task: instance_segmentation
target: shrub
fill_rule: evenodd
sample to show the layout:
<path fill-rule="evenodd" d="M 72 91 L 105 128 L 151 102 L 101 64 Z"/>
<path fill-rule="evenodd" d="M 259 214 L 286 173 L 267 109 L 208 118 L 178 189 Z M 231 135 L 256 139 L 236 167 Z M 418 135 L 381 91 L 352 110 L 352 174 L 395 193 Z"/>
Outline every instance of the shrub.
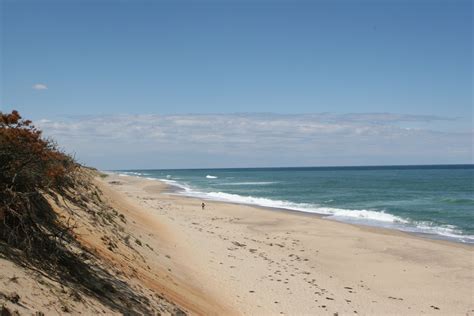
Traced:
<path fill-rule="evenodd" d="M 32 241 L 36 238 L 38 233 L 45 230 L 40 224 L 42 218 L 52 214 L 46 214 L 43 194 L 53 191 L 59 192 L 72 184 L 71 175 L 77 165 L 71 157 L 60 151 L 52 140 L 43 138 L 41 132 L 28 120 L 24 120 L 16 110 L 6 114 L 0 112 L 0 238 L 10 243 L 28 250 L 32 247 Z"/>

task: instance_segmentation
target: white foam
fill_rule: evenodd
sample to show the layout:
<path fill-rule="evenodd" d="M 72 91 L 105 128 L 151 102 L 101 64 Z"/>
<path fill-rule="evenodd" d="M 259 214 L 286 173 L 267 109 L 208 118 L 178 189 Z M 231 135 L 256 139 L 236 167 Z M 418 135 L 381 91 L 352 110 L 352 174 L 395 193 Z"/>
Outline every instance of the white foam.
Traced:
<path fill-rule="evenodd" d="M 129 171 L 123 171 L 119 173 L 119 175 L 124 176 L 128 176 L 132 175 L 137 176 L 145 176 L 150 174 L 137 172 Z"/>
<path fill-rule="evenodd" d="M 386 213 L 377 211 L 365 210 L 356 210 L 322 207 L 314 204 L 304 203 L 298 203 L 282 200 L 274 200 L 265 198 L 232 194 L 221 192 L 210 192 L 206 193 L 202 192 L 194 191 L 188 188 L 186 194 L 209 199 L 244 204 L 248 204 L 274 208 L 278 208 L 317 214 L 332 216 L 342 218 L 353 218 L 378 221 L 394 223 L 406 223 L 407 221 L 399 217 Z"/>
<path fill-rule="evenodd" d="M 183 189 L 185 193 L 188 193 L 193 191 L 189 187 L 184 184 L 178 182 L 174 180 L 164 179 L 156 179 L 163 182 L 169 185 L 177 187 Z"/>
<path fill-rule="evenodd" d="M 217 176 L 207 175 L 206 174 L 206 178 L 210 179 L 214 179 L 219 178 Z"/>
<path fill-rule="evenodd" d="M 361 220 L 370 220 L 389 223 L 408 223 L 408 221 L 400 217 L 390 214 L 386 213 L 383 211 L 361 210 L 354 210 L 334 208 L 321 207 L 317 210 L 323 214 L 333 215 L 332 216 L 340 218 L 355 218 Z"/>
<path fill-rule="evenodd" d="M 453 225 L 435 225 L 431 222 L 422 221 L 424 222 L 419 222 L 415 223 L 415 226 L 413 230 L 407 229 L 409 231 L 428 234 L 437 235 L 455 239 L 467 243 L 474 243 L 474 235 L 463 235 L 462 232 Z"/>
<path fill-rule="evenodd" d="M 298 203 L 282 200 L 275 200 L 266 198 L 240 195 L 221 192 L 204 192 L 198 191 L 185 184 L 173 180 L 165 179 L 158 179 L 168 184 L 181 188 L 183 191 L 179 194 L 205 199 L 221 201 L 242 204 L 256 205 L 265 207 L 285 209 L 316 214 L 325 215 L 332 219 L 345 222 L 350 222 L 374 226 L 378 226 L 410 232 L 427 234 L 444 237 L 466 243 L 474 243 L 474 235 L 463 235 L 462 232 L 452 225 L 439 226 L 430 222 L 415 222 L 387 213 L 382 210 L 348 209 L 325 207 L 316 204 L 302 203 Z"/>
<path fill-rule="evenodd" d="M 278 200 L 274 200 L 265 198 L 249 196 L 244 196 L 233 194 L 226 193 L 222 192 L 210 192 L 206 193 L 200 192 L 195 193 L 205 198 L 210 198 L 216 200 L 245 204 L 250 204 L 262 206 L 266 207 L 283 208 L 305 211 L 309 205 L 301 203 L 295 203 L 287 201 Z"/>

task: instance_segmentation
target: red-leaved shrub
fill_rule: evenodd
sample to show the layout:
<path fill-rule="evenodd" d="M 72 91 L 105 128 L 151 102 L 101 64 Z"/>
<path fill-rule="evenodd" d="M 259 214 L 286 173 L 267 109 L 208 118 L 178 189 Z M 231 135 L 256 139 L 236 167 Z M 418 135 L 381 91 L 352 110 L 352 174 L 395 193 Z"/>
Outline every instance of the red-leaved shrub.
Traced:
<path fill-rule="evenodd" d="M 43 216 L 41 206 L 42 194 L 52 191 L 60 192 L 72 183 L 70 175 L 77 165 L 71 157 L 58 150 L 57 145 L 51 140 L 43 138 L 40 130 L 34 127 L 31 121 L 23 119 L 17 111 L 6 114 L 0 112 L 0 238 L 10 243 L 19 244 L 31 238 L 35 231 L 41 229 L 38 225 L 38 219 Z"/>

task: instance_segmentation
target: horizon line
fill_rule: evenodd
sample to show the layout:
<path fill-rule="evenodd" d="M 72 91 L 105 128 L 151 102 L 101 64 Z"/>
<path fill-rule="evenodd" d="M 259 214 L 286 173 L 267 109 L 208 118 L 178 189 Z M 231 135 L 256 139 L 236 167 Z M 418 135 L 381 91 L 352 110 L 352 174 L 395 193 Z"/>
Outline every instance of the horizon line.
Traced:
<path fill-rule="evenodd" d="M 320 169 L 341 168 L 394 168 L 427 167 L 471 167 L 468 169 L 474 169 L 474 163 L 459 163 L 457 164 L 411 164 L 403 165 L 405 164 L 395 165 L 345 165 L 323 166 L 288 166 L 266 167 L 229 167 L 207 168 L 145 168 L 123 169 L 113 169 L 101 170 L 104 171 L 120 171 L 155 170 L 207 170 L 211 169 L 216 170 L 225 170 L 232 169 L 236 170 L 241 169 L 295 169 L 316 168 Z"/>

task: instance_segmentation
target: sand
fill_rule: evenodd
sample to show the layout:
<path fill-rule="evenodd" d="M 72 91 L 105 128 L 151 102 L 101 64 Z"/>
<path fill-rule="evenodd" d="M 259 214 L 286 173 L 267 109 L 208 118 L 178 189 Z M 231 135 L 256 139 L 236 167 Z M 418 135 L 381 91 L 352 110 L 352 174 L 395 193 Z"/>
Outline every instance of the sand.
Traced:
<path fill-rule="evenodd" d="M 383 315 L 393 314 L 416 315 L 474 315 L 474 248 L 463 244 L 428 239 L 401 232 L 347 224 L 301 213 L 272 210 L 250 206 L 218 202 L 206 201 L 206 208 L 201 210 L 201 200 L 171 194 L 164 183 L 130 176 L 112 175 L 104 179 L 96 179 L 109 201 L 127 218 L 127 228 L 154 252 L 142 253 L 150 269 L 136 275 L 141 284 L 160 289 L 165 297 L 177 303 L 190 314 L 241 315 Z M 135 262 L 128 262 L 132 268 Z"/>
<path fill-rule="evenodd" d="M 68 227 L 71 238 L 62 239 L 63 258 L 68 257 L 67 261 L 55 262 L 56 256 L 52 256 L 51 261 L 44 257 L 37 261 L 31 260 L 30 256 L 4 243 L 0 243 L 0 315 L 7 315 L 122 315 L 184 315 L 184 309 L 192 314 L 205 314 L 212 310 L 214 314 L 226 314 L 225 310 L 208 296 L 183 283 L 177 292 L 177 284 L 170 270 L 165 270 L 167 258 L 160 252 L 165 248 L 155 249 L 145 242 L 146 238 L 153 239 L 152 246 L 167 239 L 159 240 L 151 232 L 158 231 L 165 233 L 165 229 L 152 217 L 148 217 L 141 208 L 136 208 L 123 199 L 120 195 L 104 187 L 103 193 L 96 187 L 94 178 L 98 173 L 82 167 L 76 175 L 76 185 L 67 190 L 74 198 L 65 198 L 66 193 L 62 196 L 52 193 L 44 194 L 58 227 Z M 113 208 L 119 204 L 120 212 Z"/>

